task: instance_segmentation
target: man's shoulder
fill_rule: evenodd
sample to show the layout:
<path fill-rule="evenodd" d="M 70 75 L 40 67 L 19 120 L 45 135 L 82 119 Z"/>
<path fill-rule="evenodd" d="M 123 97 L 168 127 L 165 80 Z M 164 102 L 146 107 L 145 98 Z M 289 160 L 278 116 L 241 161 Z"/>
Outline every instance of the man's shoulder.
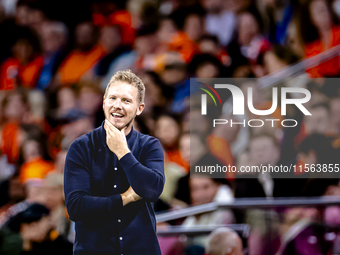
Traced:
<path fill-rule="evenodd" d="M 159 143 L 159 140 L 156 138 L 150 135 L 144 134 L 137 131 L 135 131 L 137 134 L 137 138 L 142 146 L 144 147 L 145 146 L 150 146 L 151 144 L 155 144 Z"/>
<path fill-rule="evenodd" d="M 79 147 L 79 146 L 83 148 L 84 149 L 93 147 L 95 142 L 98 140 L 99 140 L 100 135 L 99 137 L 100 129 L 102 127 L 98 127 L 93 130 L 83 135 L 82 135 L 73 141 L 70 147 L 70 148 Z"/>

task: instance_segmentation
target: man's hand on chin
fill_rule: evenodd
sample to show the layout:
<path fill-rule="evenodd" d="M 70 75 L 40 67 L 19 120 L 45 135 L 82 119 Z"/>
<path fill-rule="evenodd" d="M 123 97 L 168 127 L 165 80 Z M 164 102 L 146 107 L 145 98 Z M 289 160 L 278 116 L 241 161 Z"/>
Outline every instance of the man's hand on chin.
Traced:
<path fill-rule="evenodd" d="M 106 120 L 105 121 L 104 127 L 106 131 L 106 141 L 109 148 L 118 158 L 119 160 L 125 155 L 130 152 L 129 148 L 128 147 L 126 139 L 125 132 L 126 127 L 119 131 L 110 121 Z"/>

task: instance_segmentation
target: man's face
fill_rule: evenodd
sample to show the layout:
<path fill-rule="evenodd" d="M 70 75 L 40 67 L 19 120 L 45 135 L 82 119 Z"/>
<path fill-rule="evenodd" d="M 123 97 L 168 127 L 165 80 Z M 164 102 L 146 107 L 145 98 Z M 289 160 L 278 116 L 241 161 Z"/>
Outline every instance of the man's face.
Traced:
<path fill-rule="evenodd" d="M 144 103 L 139 103 L 138 98 L 138 89 L 134 86 L 120 81 L 118 82 L 114 82 L 110 87 L 106 96 L 103 101 L 103 107 L 105 118 L 113 124 L 117 129 L 122 130 L 125 126 L 129 132 L 129 130 L 136 115 L 140 115 L 144 108 Z"/>
<path fill-rule="evenodd" d="M 328 112 L 327 108 L 321 106 L 316 108 L 310 110 L 310 111 L 312 115 L 310 116 L 304 116 L 305 130 L 307 134 L 319 133 L 323 134 L 327 132 L 329 127 L 330 121 L 329 110 Z"/>
<path fill-rule="evenodd" d="M 278 161 L 279 157 L 280 154 L 278 149 L 275 145 L 273 141 L 269 137 L 263 136 L 264 137 L 260 137 L 253 139 L 250 143 L 250 155 L 251 161 L 253 165 L 270 164 L 274 164 Z"/>
<path fill-rule="evenodd" d="M 219 185 L 212 180 L 211 178 L 203 177 L 197 177 L 195 178 L 190 178 L 189 182 L 191 201 L 192 199 L 192 205 L 199 205 L 213 202 L 213 200 L 216 195 L 219 188 Z"/>

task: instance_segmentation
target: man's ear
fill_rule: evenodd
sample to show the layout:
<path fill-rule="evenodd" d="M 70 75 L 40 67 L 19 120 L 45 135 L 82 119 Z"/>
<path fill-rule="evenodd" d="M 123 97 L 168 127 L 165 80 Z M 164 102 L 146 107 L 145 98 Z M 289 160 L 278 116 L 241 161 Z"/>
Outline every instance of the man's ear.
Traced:
<path fill-rule="evenodd" d="M 102 105 L 103 109 L 104 111 L 105 103 L 105 96 L 103 96 L 103 107 Z"/>
<path fill-rule="evenodd" d="M 138 108 L 137 111 L 136 115 L 138 116 L 139 115 L 142 113 L 145 107 L 145 104 L 143 103 L 141 103 Z"/>

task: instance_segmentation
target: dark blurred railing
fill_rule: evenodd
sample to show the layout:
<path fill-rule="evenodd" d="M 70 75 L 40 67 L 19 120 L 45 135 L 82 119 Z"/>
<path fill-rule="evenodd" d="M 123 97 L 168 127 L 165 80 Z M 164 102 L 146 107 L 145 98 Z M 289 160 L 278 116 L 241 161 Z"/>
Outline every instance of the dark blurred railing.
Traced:
<path fill-rule="evenodd" d="M 273 199 L 255 198 L 248 198 L 236 199 L 232 204 L 224 203 L 220 203 L 214 202 L 202 205 L 190 207 L 174 211 L 171 211 L 157 214 L 156 217 L 157 222 L 163 222 L 182 218 L 197 214 L 209 212 L 214 211 L 218 209 L 252 209 L 256 208 L 261 209 L 269 209 L 281 207 L 316 207 L 323 206 L 340 205 L 340 196 L 321 196 L 323 197 L 293 198 L 277 198 Z"/>
<path fill-rule="evenodd" d="M 250 226 L 247 224 L 229 224 L 227 225 L 218 225 L 214 226 L 208 225 L 202 225 L 190 226 L 190 228 L 185 226 L 169 226 L 161 227 L 157 229 L 157 235 L 160 236 L 169 236 L 184 235 L 188 236 L 208 235 L 217 228 L 220 227 L 226 227 L 231 229 L 238 233 L 241 237 L 246 238 L 249 236 Z"/>
<path fill-rule="evenodd" d="M 259 88 L 264 89 L 269 88 L 274 86 L 278 83 L 285 79 L 289 78 L 293 78 L 305 72 L 306 69 L 314 67 L 322 63 L 335 57 L 340 55 L 340 45 L 338 45 L 317 55 L 301 61 L 296 64 L 287 67 L 274 72 L 269 75 L 262 77 L 258 79 Z"/>

